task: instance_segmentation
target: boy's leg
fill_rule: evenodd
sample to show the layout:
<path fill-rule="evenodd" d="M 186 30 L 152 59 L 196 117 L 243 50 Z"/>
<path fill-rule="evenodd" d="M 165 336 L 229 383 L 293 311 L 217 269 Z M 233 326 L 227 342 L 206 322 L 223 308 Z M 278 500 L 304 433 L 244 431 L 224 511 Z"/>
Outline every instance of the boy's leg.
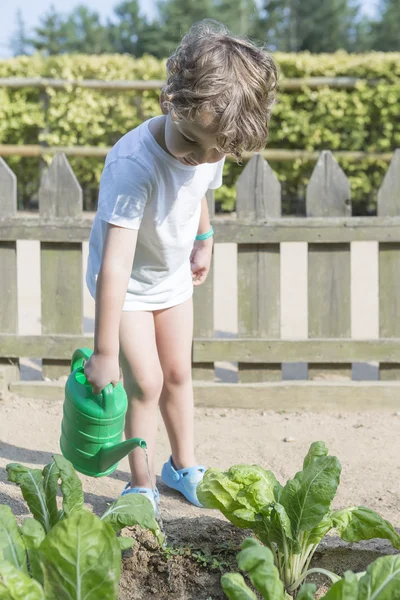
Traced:
<path fill-rule="evenodd" d="M 158 356 L 156 344 L 153 313 L 145 311 L 122 312 L 120 328 L 120 361 L 123 374 L 124 385 L 128 398 L 128 409 L 126 417 L 125 432 L 126 438 L 140 437 L 147 441 L 150 466 L 154 485 L 155 479 L 153 466 L 157 431 L 158 405 L 163 383 L 163 375 Z M 137 448 L 129 454 L 129 460 L 132 478 L 131 483 L 133 487 L 149 487 L 149 482 L 143 449 Z"/>
<path fill-rule="evenodd" d="M 170 441 L 173 461 L 177 469 L 187 468 L 196 464 L 194 453 L 194 409 L 191 367 L 191 353 L 193 333 L 193 307 L 192 298 L 184 303 L 170 308 L 154 312 L 155 329 L 158 353 L 164 376 L 164 383 L 160 400 L 160 408 Z"/>

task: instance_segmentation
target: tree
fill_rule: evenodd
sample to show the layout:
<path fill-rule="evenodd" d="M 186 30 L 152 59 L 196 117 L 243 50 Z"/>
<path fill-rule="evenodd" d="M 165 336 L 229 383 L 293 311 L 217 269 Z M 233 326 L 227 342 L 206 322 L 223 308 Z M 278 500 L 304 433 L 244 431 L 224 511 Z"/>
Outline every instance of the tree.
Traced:
<path fill-rule="evenodd" d="M 138 0 L 124 0 L 113 9 L 118 22 L 108 24 L 110 42 L 114 52 L 121 53 L 128 53 L 137 56 L 143 54 L 142 42 L 147 23 L 145 19 L 140 14 Z"/>
<path fill-rule="evenodd" d="M 39 26 L 34 29 L 36 37 L 31 40 L 31 43 L 35 49 L 46 53 L 50 55 L 54 55 L 59 54 L 65 51 L 67 36 L 67 27 L 65 18 L 57 12 L 52 4 L 49 10 L 41 19 Z"/>
<path fill-rule="evenodd" d="M 26 33 L 25 24 L 23 18 L 21 9 L 18 9 L 16 15 L 17 27 L 15 32 L 11 39 L 10 44 L 11 49 L 14 56 L 26 55 L 28 53 L 30 42 Z"/>
<path fill-rule="evenodd" d="M 260 23 L 266 43 L 272 49 L 296 52 L 307 50 L 314 53 L 323 52 L 331 52 L 341 48 L 350 50 L 354 45 L 356 37 L 356 26 L 359 9 L 357 0 L 331 0 L 324 2 L 320 0 L 265 0 Z"/>
<path fill-rule="evenodd" d="M 157 5 L 161 32 L 161 36 L 158 51 L 158 56 L 168 56 L 178 45 L 183 37 L 189 30 L 193 24 L 206 18 L 217 18 L 215 7 L 213 0 L 159 0 Z"/>
<path fill-rule="evenodd" d="M 259 20 L 259 10 L 255 1 L 253 0 L 238 0 L 238 2 L 232 2 L 232 0 L 214 0 L 214 9 L 216 19 L 228 27 L 234 34 L 251 37 L 256 33 Z"/>
<path fill-rule="evenodd" d="M 98 54 L 112 51 L 112 46 L 110 42 L 108 29 L 101 24 L 99 14 L 83 5 L 78 5 L 73 11 L 67 19 L 65 23 L 65 46 L 64 51 L 74 53 Z"/>
<path fill-rule="evenodd" d="M 371 35 L 372 37 L 374 49 L 384 51 L 400 51 L 400 0 L 381 0 L 379 8 L 379 12 L 381 16 L 380 20 L 373 23 Z"/>

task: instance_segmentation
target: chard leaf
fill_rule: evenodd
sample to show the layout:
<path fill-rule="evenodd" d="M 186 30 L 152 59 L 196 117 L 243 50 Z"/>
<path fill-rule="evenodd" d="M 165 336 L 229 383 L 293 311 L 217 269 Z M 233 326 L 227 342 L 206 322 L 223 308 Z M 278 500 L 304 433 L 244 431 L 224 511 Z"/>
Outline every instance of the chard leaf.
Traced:
<path fill-rule="evenodd" d="M 327 512 L 324 516 L 318 525 L 315 526 L 310 532 L 307 539 L 307 543 L 311 545 L 315 545 L 319 544 L 325 535 L 332 529 L 333 525 L 332 516 L 331 512 Z"/>
<path fill-rule="evenodd" d="M 135 541 L 133 538 L 121 536 L 117 538 L 121 551 L 126 550 L 131 548 L 135 545 Z"/>
<path fill-rule="evenodd" d="M 377 538 L 388 539 L 396 549 L 400 549 L 400 536 L 391 524 L 374 511 L 364 507 L 351 507 L 332 513 L 333 526 L 336 527 L 340 536 L 344 541 L 351 542 L 355 542 Z"/>
<path fill-rule="evenodd" d="M 205 507 L 219 509 L 224 515 L 229 520 L 236 526 L 242 528 L 252 527 L 251 520 L 251 514 L 254 514 L 254 524 L 255 522 L 255 513 L 244 496 L 239 498 L 238 495 L 241 489 L 240 485 L 229 478 L 228 472 L 224 473 L 216 469 L 210 469 L 206 471 L 203 479 L 197 487 L 197 495 L 199 500 Z M 246 510 L 246 520 L 241 519 L 240 513 L 236 514 L 236 512 L 241 510 Z"/>
<path fill-rule="evenodd" d="M 281 487 L 272 472 L 265 470 L 258 466 L 242 465 L 235 465 L 225 472 L 214 469 L 209 469 L 197 488 L 198 497 L 201 503 L 208 508 L 218 508 L 236 527 L 258 530 L 261 524 L 255 519 L 262 507 L 276 500 L 279 495 Z"/>
<path fill-rule="evenodd" d="M 47 536 L 40 546 L 40 555 L 44 576 L 46 600 L 96 600 L 103 597 L 109 600 L 116 600 L 118 596 L 118 588 L 121 566 L 121 553 L 118 541 L 112 527 L 88 511 L 81 510 L 72 513 L 69 517 L 57 523 Z"/>
<path fill-rule="evenodd" d="M 21 532 L 25 547 L 27 551 L 29 563 L 29 571 L 33 578 L 43 584 L 43 574 L 40 562 L 38 550 L 46 534 L 41 524 L 37 520 L 30 518 L 25 518 L 21 528 Z"/>
<path fill-rule="evenodd" d="M 314 595 L 316 590 L 316 586 L 313 584 L 304 584 L 300 589 L 296 597 L 296 600 L 314 600 Z"/>
<path fill-rule="evenodd" d="M 42 525 L 47 533 L 51 528 L 51 517 L 47 506 L 43 483 L 42 471 L 35 469 L 31 469 L 20 464 L 16 463 L 9 463 L 6 467 L 8 475 L 8 480 L 15 483 L 20 486 L 24 498 L 27 503 L 32 514 Z"/>
<path fill-rule="evenodd" d="M 44 467 L 43 472 L 43 484 L 46 501 L 47 506 L 50 518 L 50 523 L 52 528 L 58 521 L 59 517 L 56 498 L 58 489 L 58 482 L 60 474 L 56 463 L 53 461 Z"/>
<path fill-rule="evenodd" d="M 208 508 L 214 508 L 218 509 L 225 514 L 226 513 L 232 512 L 236 509 L 245 507 L 237 502 L 236 498 L 241 488 L 241 486 L 230 479 L 227 473 L 222 472 L 217 469 L 208 469 L 204 475 L 203 479 L 197 487 L 197 495 L 201 503 Z"/>
<path fill-rule="evenodd" d="M 26 574 L 10 563 L 6 561 L 4 562 L 0 562 L 0 598 L 3 600 L 45 600 L 43 589 L 37 581 L 33 580 Z"/>
<path fill-rule="evenodd" d="M 84 499 L 81 480 L 80 480 L 71 463 L 61 455 L 54 455 L 53 458 L 59 473 L 59 477 L 61 480 L 61 489 L 63 496 L 63 514 L 67 517 L 83 509 Z"/>
<path fill-rule="evenodd" d="M 250 589 L 245 582 L 243 576 L 238 573 L 230 573 L 228 574 L 224 574 L 221 579 L 221 583 L 223 590 L 225 594 L 229 600 L 257 600 L 256 595 Z"/>
<path fill-rule="evenodd" d="M 358 599 L 362 600 L 400 600 L 400 555 L 393 555 L 379 558 L 369 565 L 365 574 L 358 583 L 359 589 Z"/>
<path fill-rule="evenodd" d="M 300 549 L 298 541 L 294 539 L 292 535 L 290 519 L 289 518 L 284 507 L 278 503 L 274 503 L 261 509 L 261 514 L 263 517 L 263 523 L 268 535 L 268 542 L 276 543 L 280 551 L 283 552 L 285 547 L 289 547 L 290 551 L 296 554 L 300 552 Z"/>
<path fill-rule="evenodd" d="M 318 441 L 312 443 L 308 452 L 303 462 L 303 470 L 307 468 L 309 465 L 315 458 L 327 456 L 328 454 L 328 449 L 324 442 Z"/>
<path fill-rule="evenodd" d="M 341 467 L 337 458 L 331 456 L 313 457 L 303 471 L 298 472 L 293 479 L 288 481 L 282 491 L 280 501 L 290 518 L 293 535 L 295 539 L 300 531 L 309 531 L 316 527 L 330 509 L 330 505 L 336 493 L 340 478 Z"/>
<path fill-rule="evenodd" d="M 242 544 L 242 549 L 238 556 L 238 564 L 240 569 L 247 572 L 253 585 L 262 596 L 264 600 L 285 600 L 285 595 L 284 587 L 280 578 L 278 570 L 274 563 L 274 558 L 270 549 L 263 546 L 256 540 L 248 537 Z"/>
<path fill-rule="evenodd" d="M 164 540 L 158 524 L 154 516 L 154 509 L 152 504 L 148 498 L 138 494 L 129 494 L 119 498 L 110 505 L 101 517 L 102 520 L 110 524 L 115 532 L 119 532 L 123 527 L 138 525 L 153 532 L 161 544 Z"/>
<path fill-rule="evenodd" d="M 241 486 L 239 494 L 239 498 L 245 498 L 257 512 L 265 505 L 275 501 L 282 487 L 276 479 L 272 472 L 268 471 L 257 465 L 235 465 L 228 470 L 227 474 L 230 479 Z"/>
<path fill-rule="evenodd" d="M 15 517 L 12 512 L 10 507 L 5 505 L 0 505 L 0 561 L 8 561 L 18 569 L 26 573 L 27 573 L 26 554 L 25 548 Z"/>
<path fill-rule="evenodd" d="M 358 580 L 356 575 L 350 571 L 346 571 L 343 578 L 332 586 L 324 597 L 323 596 L 324 600 L 356 600 L 359 598 L 358 593 Z"/>

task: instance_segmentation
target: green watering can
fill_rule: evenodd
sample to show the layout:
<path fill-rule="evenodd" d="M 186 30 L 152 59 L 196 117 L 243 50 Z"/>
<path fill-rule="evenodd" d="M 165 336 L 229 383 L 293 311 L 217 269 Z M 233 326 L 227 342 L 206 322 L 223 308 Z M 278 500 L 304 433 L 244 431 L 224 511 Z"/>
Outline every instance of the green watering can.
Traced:
<path fill-rule="evenodd" d="M 84 372 L 84 363 L 90 358 L 92 350 L 85 348 L 75 350 L 71 362 L 71 373 L 66 383 L 63 411 L 62 431 L 60 441 L 61 452 L 73 465 L 76 470 L 86 475 L 97 477 L 108 475 L 116 469 L 120 460 L 136 447 L 147 448 L 146 442 L 140 438 L 134 438 L 122 441 L 128 403 L 126 393 L 120 381 L 114 389 L 112 384 L 107 385 L 100 394 L 93 395 L 91 384 L 87 381 Z"/>

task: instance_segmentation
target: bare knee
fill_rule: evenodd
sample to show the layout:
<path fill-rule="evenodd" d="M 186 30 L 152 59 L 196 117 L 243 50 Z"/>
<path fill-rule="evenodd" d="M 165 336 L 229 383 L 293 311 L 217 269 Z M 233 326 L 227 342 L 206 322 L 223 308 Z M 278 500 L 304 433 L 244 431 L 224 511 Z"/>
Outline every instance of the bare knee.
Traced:
<path fill-rule="evenodd" d="M 164 381 L 166 386 L 176 386 L 183 385 L 191 381 L 191 365 L 173 364 L 164 369 Z"/>
<path fill-rule="evenodd" d="M 143 401 L 150 402 L 154 401 L 158 402 L 163 386 L 163 374 L 161 368 L 158 370 L 143 372 L 139 375 L 135 377 L 130 372 L 126 378 L 124 373 L 124 386 L 128 396 L 128 398 L 136 398 Z"/>

